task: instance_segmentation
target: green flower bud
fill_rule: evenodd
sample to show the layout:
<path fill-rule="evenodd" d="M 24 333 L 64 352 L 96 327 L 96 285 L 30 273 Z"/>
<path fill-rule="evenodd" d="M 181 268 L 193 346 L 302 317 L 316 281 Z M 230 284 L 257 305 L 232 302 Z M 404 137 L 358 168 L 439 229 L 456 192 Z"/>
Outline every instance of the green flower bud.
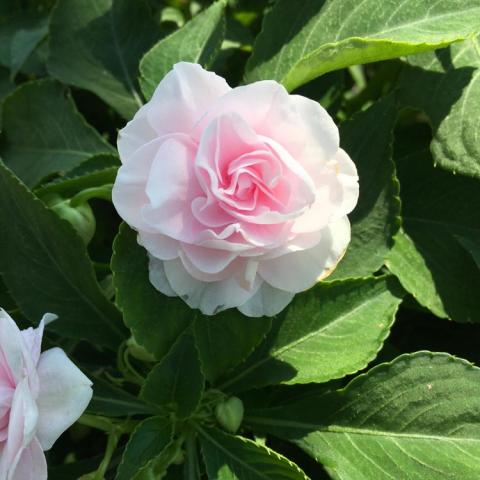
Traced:
<path fill-rule="evenodd" d="M 130 355 L 138 360 L 146 362 L 155 362 L 155 357 L 142 346 L 137 343 L 133 335 L 126 341 L 127 348 Z"/>
<path fill-rule="evenodd" d="M 231 433 L 236 433 L 242 423 L 244 414 L 244 407 L 242 401 L 236 397 L 231 397 L 216 406 L 215 413 L 218 423 L 227 431 Z"/>
<path fill-rule="evenodd" d="M 72 207 L 69 199 L 64 199 L 57 195 L 56 195 L 46 199 L 46 205 L 57 214 L 61 218 L 69 222 L 83 240 L 86 245 L 88 245 L 92 239 L 95 233 L 96 225 L 95 218 L 89 204 L 85 202 L 75 207 Z"/>

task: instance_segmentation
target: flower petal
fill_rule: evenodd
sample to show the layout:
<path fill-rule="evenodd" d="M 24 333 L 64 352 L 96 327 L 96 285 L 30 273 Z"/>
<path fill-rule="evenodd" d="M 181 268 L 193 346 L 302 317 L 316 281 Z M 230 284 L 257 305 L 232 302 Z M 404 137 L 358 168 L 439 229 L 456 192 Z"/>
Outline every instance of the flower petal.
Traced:
<path fill-rule="evenodd" d="M 149 225 L 150 229 L 168 236 L 177 240 L 191 241 L 195 239 L 196 233 L 202 227 L 192 214 L 191 203 L 195 197 L 202 194 L 197 178 L 193 170 L 193 161 L 195 153 L 195 145 L 187 139 L 177 138 L 170 138 L 162 144 L 155 157 L 145 188 L 148 202 L 142 209 L 143 220 Z"/>
<path fill-rule="evenodd" d="M 176 64 L 170 72 L 165 76 L 156 89 L 150 102 L 151 107 L 147 114 L 150 124 L 156 131 L 159 136 L 175 132 L 189 133 L 197 122 L 212 103 L 231 89 L 225 80 L 214 73 L 205 70 L 198 64 L 182 62 Z"/>
<path fill-rule="evenodd" d="M 11 472 L 7 478 L 9 480 L 47 480 L 47 466 L 46 459 L 39 442 L 35 437 L 26 448 L 21 453 L 18 459 L 16 468 Z"/>
<path fill-rule="evenodd" d="M 64 351 L 58 348 L 53 348 L 43 353 L 40 357 L 38 368 L 38 373 L 40 380 L 40 390 L 37 402 L 39 410 L 39 417 L 37 435 L 44 451 L 50 449 L 59 436 L 79 418 L 90 402 L 92 395 L 91 381 L 69 360 Z"/>
<path fill-rule="evenodd" d="M 149 259 L 149 280 L 154 287 L 159 291 L 165 295 L 171 297 L 175 297 L 179 295 L 172 289 L 170 284 L 167 279 L 164 268 L 164 261 L 157 258 L 150 254 L 148 255 Z"/>
<path fill-rule="evenodd" d="M 334 223 L 324 228 L 320 242 L 313 248 L 286 254 L 280 257 L 260 262 L 258 271 L 262 278 L 272 286 L 285 291 L 297 293 L 312 287 L 316 282 L 327 276 L 341 259 L 350 240 L 350 225 L 347 217 L 343 217 Z"/>
<path fill-rule="evenodd" d="M 209 274 L 215 274 L 219 273 L 227 268 L 237 256 L 236 254 L 228 251 L 221 251 L 189 244 L 182 244 L 182 249 L 187 258 L 192 263 L 194 267 L 202 272 Z"/>
<path fill-rule="evenodd" d="M 258 275 L 251 290 L 247 290 L 241 287 L 235 278 L 231 277 L 223 281 L 211 282 L 206 282 L 195 279 L 189 274 L 179 259 L 163 262 L 167 279 L 173 290 L 192 308 L 197 308 L 207 315 L 213 315 L 228 308 L 237 307 L 243 304 L 254 295 L 260 284 L 258 280 Z"/>
<path fill-rule="evenodd" d="M 118 213 L 128 224 L 134 228 L 146 231 L 153 231 L 142 219 L 140 213 L 143 206 L 149 203 L 149 201 L 145 191 L 145 187 L 149 174 L 152 162 L 165 138 L 157 138 L 139 148 L 131 157 L 129 157 L 119 169 L 117 175 L 112 191 L 112 201 Z"/>
<path fill-rule="evenodd" d="M 256 133 L 272 139 L 279 143 L 312 175 L 318 167 L 333 157 L 338 149 L 339 141 L 338 129 L 328 113 L 316 101 L 297 95 L 289 95 L 283 86 L 274 81 L 266 80 L 238 87 L 228 92 L 215 102 L 196 127 L 195 135 L 199 136 L 213 118 L 225 113 L 238 113 Z"/>
<path fill-rule="evenodd" d="M 21 333 L 13 319 L 2 309 L 0 309 L 0 377 L 9 379 L 10 383 L 15 385 L 21 376 L 23 368 L 25 349 Z"/>
<path fill-rule="evenodd" d="M 150 253 L 156 257 L 163 260 L 170 260 L 178 257 L 179 243 L 178 241 L 167 236 L 157 233 L 151 233 L 140 231 L 138 234 L 137 240 L 138 244 L 142 246 Z"/>
<path fill-rule="evenodd" d="M 182 62 L 175 65 L 173 69 L 161 81 L 149 102 L 139 109 L 133 119 L 120 131 L 117 144 L 122 163 L 126 161 L 143 145 L 158 137 L 171 133 L 188 132 L 203 114 L 208 106 L 217 98 L 230 90 L 230 88 L 224 79 L 211 72 L 205 71 L 200 65 Z"/>
<path fill-rule="evenodd" d="M 279 313 L 290 303 L 294 296 L 294 293 L 284 291 L 273 287 L 264 281 L 255 294 L 245 303 L 237 308 L 242 313 L 250 317 L 273 316 Z"/>
<path fill-rule="evenodd" d="M 29 387 L 28 378 L 24 378 L 17 386 L 13 397 L 8 428 L 8 435 L 0 457 L 0 478 L 12 478 L 23 451 L 30 443 L 34 439 L 39 413 L 36 404 Z"/>

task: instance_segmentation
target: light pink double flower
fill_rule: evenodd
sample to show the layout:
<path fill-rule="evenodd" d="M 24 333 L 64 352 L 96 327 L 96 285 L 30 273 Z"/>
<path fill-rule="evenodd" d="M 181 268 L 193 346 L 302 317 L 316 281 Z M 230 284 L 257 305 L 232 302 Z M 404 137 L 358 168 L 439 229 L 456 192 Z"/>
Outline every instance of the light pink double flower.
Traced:
<path fill-rule="evenodd" d="M 41 347 L 44 325 L 55 316 L 46 313 L 37 329 L 31 328 L 21 331 L 6 312 L 0 308 L 0 480 L 43 480 L 47 478 L 47 466 L 44 451 L 49 450 L 61 434 L 77 420 L 88 405 L 92 396 L 91 382 L 67 357 L 62 349 L 53 348 L 41 354 Z"/>
<path fill-rule="evenodd" d="M 159 291 L 170 296 L 178 295 L 190 306 L 210 315 L 234 306 L 247 316 L 276 315 L 291 301 L 295 293 L 306 290 L 331 273 L 343 255 L 350 240 L 350 225 L 347 216 L 356 205 L 359 193 L 358 176 L 354 163 L 339 145 L 339 132 L 331 117 L 317 102 L 298 95 L 289 95 L 283 86 L 273 81 L 262 81 L 231 89 L 224 79 L 192 63 L 178 63 L 161 81 L 152 98 L 119 133 L 118 148 L 122 163 L 113 190 L 113 202 L 120 216 L 138 232 L 138 241 L 149 253 L 150 280 Z"/>

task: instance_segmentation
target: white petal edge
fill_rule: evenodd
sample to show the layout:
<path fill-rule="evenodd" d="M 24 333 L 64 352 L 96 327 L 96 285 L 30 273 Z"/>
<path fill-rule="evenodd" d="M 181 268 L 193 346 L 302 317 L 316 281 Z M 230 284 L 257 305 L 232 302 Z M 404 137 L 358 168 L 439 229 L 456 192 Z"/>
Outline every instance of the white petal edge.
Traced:
<path fill-rule="evenodd" d="M 242 288 L 236 279 L 232 277 L 225 280 L 214 282 L 206 282 L 194 279 L 187 271 L 179 259 L 164 262 L 164 267 L 167 280 L 173 290 L 192 308 L 199 308 L 204 315 L 213 315 L 229 308 L 237 307 L 244 304 L 250 298 L 255 294 L 261 283 L 257 276 L 250 290 Z"/>
<path fill-rule="evenodd" d="M 12 318 L 8 315 L 6 311 L 0 308 L 0 347 L 11 371 L 15 381 L 18 381 L 22 373 L 24 356 L 26 352 L 22 336 L 18 327 Z"/>
<path fill-rule="evenodd" d="M 294 297 L 294 293 L 284 291 L 273 287 L 264 281 L 255 294 L 244 304 L 239 306 L 238 309 L 241 313 L 247 316 L 252 317 L 273 316 L 279 313 L 291 302 Z"/>
<path fill-rule="evenodd" d="M 350 223 L 346 216 L 323 228 L 321 232 L 322 236 L 319 243 L 313 248 L 286 254 L 280 257 L 260 262 L 258 271 L 261 277 L 273 287 L 290 292 L 297 293 L 309 289 L 316 283 L 330 274 L 342 257 L 350 241 Z"/>
<path fill-rule="evenodd" d="M 35 437 L 26 448 L 20 454 L 16 468 L 12 471 L 7 480 L 47 480 L 48 471 L 47 466 L 46 459 L 41 446 L 38 440 Z"/>
<path fill-rule="evenodd" d="M 92 397 L 92 382 L 69 360 L 64 351 L 58 348 L 53 348 L 41 354 L 38 366 L 38 373 L 40 381 L 40 390 L 37 402 L 39 413 L 37 436 L 44 451 L 50 449 L 61 434 L 71 426 L 81 415 L 88 405 Z"/>
<path fill-rule="evenodd" d="M 172 289 L 170 284 L 167 279 L 164 268 L 164 261 L 155 257 L 154 255 L 148 254 L 149 262 L 149 280 L 153 287 L 165 295 L 171 297 L 175 297 L 179 295 Z"/>

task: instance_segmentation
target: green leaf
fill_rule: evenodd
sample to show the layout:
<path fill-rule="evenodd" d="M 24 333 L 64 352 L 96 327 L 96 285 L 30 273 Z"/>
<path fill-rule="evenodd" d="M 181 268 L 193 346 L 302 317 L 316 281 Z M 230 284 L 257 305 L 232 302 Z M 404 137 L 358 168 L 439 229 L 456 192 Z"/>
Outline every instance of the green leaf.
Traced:
<path fill-rule="evenodd" d="M 152 406 L 147 405 L 132 394 L 122 389 L 99 377 L 93 375 L 89 375 L 93 382 L 93 396 L 88 408 L 88 412 L 99 415 L 103 415 L 111 417 L 117 417 L 130 416 L 140 414 L 151 414 L 153 410 Z"/>
<path fill-rule="evenodd" d="M 170 350 L 173 345 L 180 336 L 190 325 L 194 318 L 194 312 L 180 299 L 176 297 L 168 297 L 160 293 L 151 285 L 148 275 L 148 258 L 145 249 L 138 245 L 136 238 L 136 233 L 125 224 L 123 224 L 114 243 L 112 263 L 113 278 L 116 292 L 116 302 L 124 316 L 124 322 L 132 331 L 137 342 L 144 347 L 158 359 L 162 359 Z"/>
<path fill-rule="evenodd" d="M 253 318 L 244 316 L 237 310 L 230 309 L 214 316 L 199 315 L 194 324 L 196 341 L 206 378 L 214 384 L 220 377 L 243 361 L 263 339 L 271 327 L 271 319 L 267 317 Z"/>
<path fill-rule="evenodd" d="M 120 167 L 120 160 L 118 155 L 108 154 L 101 154 L 99 155 L 95 155 L 91 157 L 78 166 L 68 172 L 67 173 L 64 178 L 69 179 L 77 177 L 81 177 L 105 169 L 112 167 Z"/>
<path fill-rule="evenodd" d="M 209 480 L 309 480 L 304 472 L 295 464 L 275 451 L 242 437 L 229 435 L 213 428 L 199 428 L 200 442 Z"/>
<path fill-rule="evenodd" d="M 205 382 L 193 336 L 189 334 L 184 334 L 173 347 L 170 353 L 161 360 L 152 370 L 145 381 L 140 394 L 141 398 L 148 402 L 168 409 L 175 413 L 176 417 L 182 419 L 191 415 L 199 405 L 204 389 Z"/>
<path fill-rule="evenodd" d="M 470 253 L 476 264 L 480 270 L 480 236 L 475 239 L 471 238 L 467 238 L 460 236 L 456 236 L 457 241 Z"/>
<path fill-rule="evenodd" d="M 181 28 L 166 38 L 161 40 L 149 51 L 145 54 L 140 63 L 141 76 L 140 81 L 142 91 L 147 99 L 151 97 L 158 84 L 177 62 L 184 61 L 198 63 L 206 67 L 210 66 L 219 50 L 224 36 L 225 24 L 224 14 L 225 2 L 221 0 L 214 3 L 207 9 L 196 16 Z"/>
<path fill-rule="evenodd" d="M 292 441 L 323 464 L 333 478 L 347 480 L 396 479 L 472 479 L 480 477 L 480 370 L 463 360 L 441 353 L 419 352 L 400 356 L 390 363 L 380 365 L 351 381 L 344 389 L 320 395 L 313 395 L 284 406 L 249 412 L 246 422 L 255 428 Z"/>
<path fill-rule="evenodd" d="M 4 101 L 2 100 L 15 89 L 15 85 L 11 79 L 10 80 L 9 70 L 3 67 L 0 67 L 0 101 Z"/>
<path fill-rule="evenodd" d="M 446 2 L 430 2 L 414 0 L 386 1 L 380 4 L 375 0 L 304 0 L 301 5 L 290 0 L 278 0 L 264 19 L 263 28 L 254 46 L 253 54 L 248 63 L 246 77 L 248 82 L 264 79 L 274 79 L 284 84 L 290 91 L 322 74 L 352 65 L 379 61 L 436 49 L 467 37 L 471 33 L 478 31 L 478 17 L 480 13 L 480 2 L 476 0 L 450 0 Z"/>
<path fill-rule="evenodd" d="M 44 197 L 48 195 L 55 194 L 62 196 L 64 198 L 69 198 L 83 190 L 90 188 L 99 187 L 106 184 L 110 184 L 114 183 L 117 174 L 118 166 L 109 166 L 111 167 L 101 168 L 97 170 L 93 170 L 82 175 L 74 176 L 69 175 L 63 178 L 56 179 L 49 183 L 42 185 L 34 191 L 40 197 Z M 115 156 L 107 155 L 92 156 L 92 160 L 97 159 L 113 159 L 118 160 Z"/>
<path fill-rule="evenodd" d="M 456 235 L 473 240 L 480 238 L 480 201 L 478 181 L 458 175 L 454 176 L 433 166 L 432 160 L 428 151 L 424 150 L 397 159 L 398 172 L 400 183 L 404 225 L 404 231 L 397 235 L 394 246 L 388 256 L 386 264 L 390 271 L 398 277 L 403 287 L 413 295 L 419 303 L 440 317 L 447 317 L 460 322 L 480 322 L 480 297 L 476 294 L 480 289 L 480 273 L 471 256 L 456 239 Z"/>
<path fill-rule="evenodd" d="M 277 319 L 271 332 L 262 346 L 218 388 L 239 391 L 276 383 L 296 384 L 294 383 L 324 382 L 350 374 L 366 366 L 376 355 L 388 334 L 401 298 L 397 292 L 398 288 L 393 278 L 381 277 L 320 284 L 302 295 L 298 295 L 287 309 L 285 315 Z"/>
<path fill-rule="evenodd" d="M 32 10 L 28 11 L 20 11 L 13 14 L 0 24 L 0 64 L 7 66 L 10 70 L 10 77 L 14 78 L 25 62 L 38 45 L 46 36 L 48 32 L 48 15 L 41 13 L 37 10 Z"/>
<path fill-rule="evenodd" d="M 79 114 L 64 87 L 52 80 L 42 80 L 24 84 L 6 98 L 3 104 L 2 134 L 3 141 L 0 147 L 0 155 L 8 166 L 29 186 L 34 186 L 45 177 L 58 172 L 65 172 L 75 167 L 93 155 L 101 153 L 113 153 L 113 149 Z"/>
<path fill-rule="evenodd" d="M 357 206 L 349 216 L 352 227 L 352 235 L 351 242 L 344 257 L 328 280 L 367 276 L 376 271 L 384 264 L 385 258 L 393 243 L 392 238 L 398 229 L 400 212 L 399 189 L 392 157 L 392 137 L 397 115 L 395 103 L 393 97 L 387 97 L 372 105 L 369 109 L 354 116 L 353 119 L 343 124 L 340 130 L 340 137 L 342 146 L 356 164 L 359 176 L 360 194 Z"/>
<path fill-rule="evenodd" d="M 160 417 L 152 417 L 145 420 L 138 425 L 132 434 L 123 454 L 122 460 L 118 468 L 116 480 L 132 480 L 138 472 L 152 460 L 161 454 L 168 446 L 172 440 L 173 434 L 173 426 L 170 420 Z"/>
<path fill-rule="evenodd" d="M 167 471 L 172 464 L 180 458 L 182 458 L 182 449 L 183 439 L 176 439 L 178 440 L 171 441 L 169 445 L 156 457 L 149 461 L 131 480 L 158 480 L 167 479 Z M 178 480 L 178 476 L 174 478 Z"/>
<path fill-rule="evenodd" d="M 52 312 L 60 317 L 47 328 L 69 338 L 91 340 L 95 345 L 106 346 L 116 349 L 126 336 L 119 312 L 107 299 L 102 292 L 97 282 L 83 242 L 70 225 L 48 209 L 0 163 L 0 213 L 0 271 L 4 281 L 17 304 L 32 323 L 37 324 L 44 312 Z"/>
<path fill-rule="evenodd" d="M 142 104 L 137 81 L 139 60 L 142 56 L 161 35 L 160 29 L 154 21 L 145 3 L 141 0 L 60 0 L 53 12 L 50 27 L 50 55 L 48 61 L 48 69 L 53 76 L 64 82 L 93 92 L 114 108 L 125 118 L 130 119 Z"/>
<path fill-rule="evenodd" d="M 480 132 L 480 54 L 480 35 L 437 52 L 421 55 L 409 59 L 410 66 L 405 69 L 400 80 L 400 88 L 399 95 L 402 103 L 423 110 L 431 120 L 434 133 L 431 149 L 436 163 L 450 171 L 480 178 L 480 143 L 478 139 Z"/>

